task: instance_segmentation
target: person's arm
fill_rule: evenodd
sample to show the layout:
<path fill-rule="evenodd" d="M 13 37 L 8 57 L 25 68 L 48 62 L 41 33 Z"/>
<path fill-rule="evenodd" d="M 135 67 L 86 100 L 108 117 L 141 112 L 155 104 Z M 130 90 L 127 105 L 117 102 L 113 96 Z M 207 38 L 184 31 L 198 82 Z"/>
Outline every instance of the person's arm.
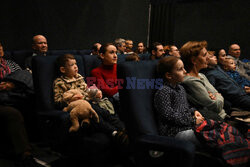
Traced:
<path fill-rule="evenodd" d="M 0 85 L 0 91 L 6 90 L 7 91 L 11 90 L 15 88 L 15 84 L 11 82 L 1 82 Z"/>
<path fill-rule="evenodd" d="M 155 95 L 154 101 L 156 109 L 158 116 L 162 121 L 166 122 L 172 122 L 181 126 L 185 126 L 189 125 L 194 124 L 194 120 L 190 112 L 187 112 L 179 110 L 175 110 L 170 106 L 172 106 L 171 102 L 170 93 L 167 89 L 162 89 L 164 90 L 158 90 L 158 91 Z"/>
<path fill-rule="evenodd" d="M 222 96 L 218 94 L 215 98 L 211 98 L 211 96 L 208 91 L 205 87 L 202 81 L 198 80 L 186 80 L 188 81 L 184 81 L 183 83 L 185 86 L 189 95 L 189 99 L 195 104 L 197 104 L 204 107 L 207 107 L 208 109 L 217 113 L 220 113 L 223 108 L 224 103 L 223 98 Z"/>
<path fill-rule="evenodd" d="M 99 71 L 95 70 L 92 70 L 91 73 L 92 76 L 95 77 L 96 77 L 96 85 L 100 90 L 101 88 L 102 92 L 110 97 L 111 97 L 118 92 L 118 85 L 114 86 L 114 85 L 110 83 L 111 84 L 107 84 L 106 82 Z"/>
<path fill-rule="evenodd" d="M 57 78 L 54 82 L 54 89 L 53 87 L 54 95 L 54 102 L 57 108 L 62 108 L 66 106 L 66 104 L 63 100 L 63 95 L 65 91 L 64 90 L 62 87 L 62 83 L 60 79 L 61 78 Z"/>

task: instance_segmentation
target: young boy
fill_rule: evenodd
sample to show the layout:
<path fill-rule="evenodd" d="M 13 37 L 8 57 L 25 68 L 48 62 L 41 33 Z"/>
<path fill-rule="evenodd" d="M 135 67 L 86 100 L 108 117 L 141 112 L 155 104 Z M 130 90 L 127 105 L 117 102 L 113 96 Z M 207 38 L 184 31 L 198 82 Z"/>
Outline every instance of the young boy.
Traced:
<path fill-rule="evenodd" d="M 241 76 L 236 70 L 236 66 L 235 62 L 233 58 L 227 57 L 225 60 L 224 65 L 223 63 L 223 68 L 226 73 L 234 80 L 248 93 L 250 93 L 250 81 L 246 79 L 247 78 Z"/>
<path fill-rule="evenodd" d="M 54 84 L 54 101 L 57 107 L 61 109 L 67 105 L 65 101 L 63 99 L 63 94 L 69 90 L 72 89 L 79 89 L 84 97 L 84 99 L 89 101 L 93 109 L 95 110 L 99 117 L 100 121 L 99 123 L 94 122 L 96 121 L 91 121 L 91 125 L 96 129 L 94 130 L 100 130 L 105 133 L 109 135 L 114 137 L 124 144 L 128 142 L 128 137 L 126 133 L 125 132 L 125 127 L 116 114 L 110 114 L 110 112 L 105 109 L 105 107 L 101 108 L 98 104 L 90 102 L 89 94 L 90 90 L 85 82 L 83 77 L 78 73 L 78 68 L 77 63 L 73 55 L 69 54 L 65 54 L 65 55 L 58 57 L 57 62 L 58 67 L 61 74 L 61 76 L 55 79 Z M 76 98 L 71 100 L 73 101 L 82 98 L 82 96 L 78 96 L 80 97 L 74 97 Z M 97 98 L 101 96 L 99 92 L 96 96 Z"/>

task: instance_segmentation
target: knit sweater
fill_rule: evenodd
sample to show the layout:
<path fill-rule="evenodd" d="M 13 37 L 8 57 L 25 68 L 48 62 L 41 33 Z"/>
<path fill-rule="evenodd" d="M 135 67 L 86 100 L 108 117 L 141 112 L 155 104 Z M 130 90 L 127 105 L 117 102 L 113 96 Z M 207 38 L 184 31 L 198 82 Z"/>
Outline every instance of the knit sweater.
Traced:
<path fill-rule="evenodd" d="M 192 108 L 189 104 L 186 98 L 186 93 L 184 89 L 181 85 L 177 85 L 176 87 L 173 87 L 167 84 L 164 84 L 156 93 L 154 99 L 154 105 L 156 109 L 156 113 L 158 120 L 158 126 L 159 134 L 165 136 L 174 136 L 179 132 L 184 131 L 189 129 L 193 129 L 195 124 L 195 120 L 193 116 L 194 114 L 195 108 Z"/>
<path fill-rule="evenodd" d="M 199 78 L 191 76 L 185 76 L 183 84 L 187 92 L 188 96 L 187 96 L 189 101 L 194 105 L 205 118 L 217 120 L 221 120 L 218 116 L 218 115 L 223 119 L 225 118 L 226 114 L 223 108 L 224 104 L 224 98 L 218 92 L 210 83 L 204 74 L 199 73 Z M 213 94 L 215 96 L 215 100 L 211 99 L 209 95 L 209 92 Z"/>
<path fill-rule="evenodd" d="M 91 71 L 91 75 L 96 78 L 96 80 L 95 82 L 97 87 L 101 90 L 102 90 L 103 94 L 109 97 L 111 97 L 115 94 L 118 93 L 117 73 L 117 64 L 113 64 L 115 65 L 108 66 L 102 65 L 96 68 Z"/>

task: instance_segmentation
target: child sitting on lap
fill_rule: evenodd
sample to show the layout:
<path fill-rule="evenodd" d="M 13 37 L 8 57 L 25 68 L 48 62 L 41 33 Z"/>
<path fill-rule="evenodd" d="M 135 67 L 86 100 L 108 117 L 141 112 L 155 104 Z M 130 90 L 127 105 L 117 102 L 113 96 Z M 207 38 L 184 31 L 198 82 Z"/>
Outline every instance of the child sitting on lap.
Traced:
<path fill-rule="evenodd" d="M 109 114 L 113 112 L 112 107 L 108 112 L 106 105 L 99 105 L 98 102 L 103 101 L 101 96 L 101 92 L 98 88 L 96 95 L 95 93 L 95 98 L 99 98 L 99 101 L 92 102 L 93 97 L 88 96 L 94 90 L 89 89 L 83 78 L 78 72 L 78 67 L 75 59 L 73 55 L 69 54 L 65 54 L 65 55 L 58 57 L 57 62 L 58 67 L 62 75 L 54 80 L 54 101 L 57 107 L 61 109 L 67 105 L 63 98 L 64 93 L 72 89 L 79 89 L 82 94 L 85 100 L 89 101 L 89 102 L 98 115 L 101 122 L 97 123 L 95 121 L 91 121 L 91 125 L 96 129 L 108 134 L 108 135 L 113 136 L 121 142 L 126 143 L 128 142 L 128 138 L 125 132 L 125 127 L 116 114 Z M 113 105 L 106 100 L 106 104 Z"/>

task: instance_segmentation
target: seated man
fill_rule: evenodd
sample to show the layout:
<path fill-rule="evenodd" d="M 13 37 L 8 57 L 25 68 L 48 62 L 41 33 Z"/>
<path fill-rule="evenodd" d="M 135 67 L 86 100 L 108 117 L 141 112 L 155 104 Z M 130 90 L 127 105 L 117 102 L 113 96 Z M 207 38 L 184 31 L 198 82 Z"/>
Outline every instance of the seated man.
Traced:
<path fill-rule="evenodd" d="M 163 46 L 162 44 L 158 42 L 154 42 L 151 47 L 151 54 L 150 58 L 151 60 L 160 59 L 164 57 L 165 53 L 164 48 L 163 50 Z"/>
<path fill-rule="evenodd" d="M 126 47 L 125 40 L 121 38 L 119 38 L 115 40 L 114 43 L 117 49 L 117 55 L 124 54 Z"/>
<path fill-rule="evenodd" d="M 133 41 L 129 39 L 128 38 L 125 42 L 126 47 L 125 52 L 125 54 L 129 54 L 133 53 Z"/>
<path fill-rule="evenodd" d="M 33 57 L 38 55 L 41 56 L 46 56 L 48 49 L 47 39 L 42 35 L 38 35 L 34 36 L 32 41 L 33 41 L 32 45 L 33 53 L 32 55 L 26 58 L 25 63 L 25 67 L 28 71 L 32 72 L 32 59 Z"/>
<path fill-rule="evenodd" d="M 228 51 L 229 57 L 230 55 L 233 59 L 234 58 L 236 66 L 236 71 L 238 71 L 240 75 L 248 79 L 249 81 L 250 79 L 250 65 L 247 64 L 243 62 L 239 59 L 241 54 L 240 46 L 237 44 L 233 44 L 231 45 L 230 46 Z"/>

